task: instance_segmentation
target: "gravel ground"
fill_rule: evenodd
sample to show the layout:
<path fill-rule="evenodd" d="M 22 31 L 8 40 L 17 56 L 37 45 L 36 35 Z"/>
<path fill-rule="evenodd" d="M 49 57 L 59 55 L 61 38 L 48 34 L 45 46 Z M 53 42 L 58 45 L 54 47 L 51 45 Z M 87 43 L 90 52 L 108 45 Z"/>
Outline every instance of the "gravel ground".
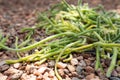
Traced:
<path fill-rule="evenodd" d="M 49 1 L 41 0 L 10 0 L 12 1 L 4 0 L 0 0 L 0 31 L 2 31 L 4 35 L 8 35 L 10 36 L 8 42 L 7 40 L 7 45 L 10 46 L 15 42 L 15 37 L 18 36 L 21 42 L 27 33 L 24 33 L 20 32 L 20 29 L 24 27 L 30 27 L 34 26 L 37 22 L 36 20 L 37 16 L 36 16 L 38 12 L 40 12 L 45 11 L 45 10 L 50 8 L 50 6 L 58 2 L 60 2 L 60 0 L 47 0 Z M 108 79 L 108 78 L 105 77 L 105 73 L 110 63 L 110 60 L 102 60 L 101 58 L 102 65 L 104 69 L 104 73 L 103 72 L 100 72 L 100 70 L 96 71 L 94 69 L 95 60 L 95 56 L 92 52 L 90 53 L 86 53 L 76 54 L 76 52 L 73 56 L 73 59 L 68 63 L 59 62 L 58 65 L 58 71 L 64 80 L 120 80 L 119 76 L 120 78 L 120 66 L 116 67 L 112 74 L 112 77 Z M 54 72 L 54 66 L 55 62 L 51 60 L 45 61 L 47 62 L 41 65 L 38 65 L 37 62 L 31 63 L 18 63 L 10 65 L 5 64 L 4 60 L 9 59 L 16 59 L 17 57 L 14 52 L 9 52 L 4 50 L 0 50 L 0 80 L 57 80 L 57 79 Z M 95 6 L 99 4 L 103 4 L 107 10 L 114 10 L 120 13 L 120 5 L 119 0 L 83 0 L 83 2 L 87 2 L 91 5 L 89 6 Z M 34 37 L 36 40 L 38 36 L 43 36 L 38 38 L 44 38 L 44 31 L 40 30 L 39 29 Z M 67 0 L 69 3 L 76 4 L 77 0 Z M 24 56 L 24 53 L 21 54 Z M 28 54 L 30 53 L 25 53 Z"/>

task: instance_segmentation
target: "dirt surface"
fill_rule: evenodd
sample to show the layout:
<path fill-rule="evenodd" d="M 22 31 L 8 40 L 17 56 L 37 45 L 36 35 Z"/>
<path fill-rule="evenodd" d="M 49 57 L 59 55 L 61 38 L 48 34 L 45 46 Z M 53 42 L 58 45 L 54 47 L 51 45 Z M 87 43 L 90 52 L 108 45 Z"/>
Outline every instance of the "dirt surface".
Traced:
<path fill-rule="evenodd" d="M 59 0 L 17 0 L 0 0 L 0 31 L 2 31 L 4 35 L 9 35 L 9 41 L 7 41 L 8 45 L 9 46 L 13 46 L 10 44 L 14 43 L 15 39 L 15 36 L 17 36 L 22 40 L 25 36 L 26 35 L 20 32 L 21 28 L 26 27 L 31 27 L 35 25 L 38 12 L 42 12 L 50 8 L 50 6 L 51 6 L 61 1 Z M 32 64 L 26 63 L 20 63 L 13 65 L 8 65 L 4 64 L 4 60 L 12 58 L 13 59 L 18 57 L 12 52 L 13 53 L 3 50 L 1 51 L 0 52 L 0 80 L 18 80 L 16 79 L 25 80 L 50 80 L 46 75 L 52 77 L 51 80 L 56 80 L 57 80 L 55 76 L 53 70 L 54 66 L 54 61 L 48 61 L 44 64 L 39 66 L 36 66 L 35 63 L 30 63 Z M 94 70 L 95 56 L 90 54 L 83 54 L 77 55 L 75 53 L 74 58 L 71 62 L 66 64 L 62 63 L 64 65 L 66 65 L 66 67 L 64 68 L 59 68 L 59 72 L 64 79 L 65 77 L 65 80 L 81 80 L 79 79 L 86 80 L 110 80 L 103 75 L 100 71 L 96 71 Z M 83 0 L 83 2 L 88 2 L 91 7 L 96 6 L 99 4 L 105 5 L 104 6 L 107 11 L 108 10 L 115 10 L 119 12 L 120 12 L 120 4 L 119 0 Z M 120 67 L 118 66 L 113 72 L 111 80 L 118 80 L 115 76 L 119 76 L 120 78 Z M 107 61 L 104 64 L 105 60 L 102 60 L 104 68 L 107 69 L 108 65 L 109 65 L 109 61 Z M 66 0 L 71 4 L 77 4 L 77 0 Z M 40 36 L 44 36 L 43 32 L 41 31 L 39 32 L 36 33 L 38 34 L 34 37 Z M 49 75 L 52 71 L 53 75 Z M 43 72 L 40 71 L 41 69 L 42 67 Z M 38 73 L 42 72 L 42 75 Z M 41 76 L 44 76 L 42 79 Z M 75 63 L 77 64 L 72 64 Z M 61 66 L 63 67 L 65 66 Z M 31 78 L 33 79 L 30 79 Z"/>
<path fill-rule="evenodd" d="M 61 1 L 59 0 L 46 0 L 48 1 L 42 0 L 18 0 L 20 1 L 16 0 L 10 0 L 12 1 L 4 0 L 0 0 L 0 27 L 3 31 L 4 32 L 11 32 L 8 34 L 17 34 L 13 32 L 16 32 L 16 30 L 19 30 L 16 28 L 19 28 L 27 26 L 33 26 L 36 22 L 36 16 L 37 12 L 41 12 L 45 10 L 51 8 L 49 7 L 56 3 Z M 115 1 L 111 0 L 83 0 L 83 2 L 89 3 L 90 6 L 97 6 L 99 4 L 105 5 L 104 6 L 106 10 L 110 9 L 109 10 L 111 9 L 113 10 L 117 9 L 120 9 L 120 5 L 119 0 L 113 0 Z M 77 4 L 77 0 L 66 0 L 71 4 Z M 14 30 L 12 31 L 10 30 L 15 28 L 15 31 Z"/>

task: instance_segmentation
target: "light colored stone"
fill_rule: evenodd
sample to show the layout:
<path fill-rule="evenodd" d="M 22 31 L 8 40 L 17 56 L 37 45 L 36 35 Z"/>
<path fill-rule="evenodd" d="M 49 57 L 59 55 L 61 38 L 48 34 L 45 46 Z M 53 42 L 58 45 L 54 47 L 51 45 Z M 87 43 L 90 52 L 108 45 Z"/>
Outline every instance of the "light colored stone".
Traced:
<path fill-rule="evenodd" d="M 67 66 L 67 64 L 60 62 L 58 62 L 57 65 L 58 68 L 63 69 Z"/>
<path fill-rule="evenodd" d="M 25 69 L 26 71 L 26 73 L 31 74 L 35 73 L 34 72 L 38 67 L 33 65 L 32 63 L 31 65 L 27 65 Z"/>
<path fill-rule="evenodd" d="M 120 75 L 120 67 L 119 65 L 116 69 L 116 70 Z"/>
<path fill-rule="evenodd" d="M 15 68 L 19 68 L 20 67 L 20 63 L 16 63 L 12 66 Z"/>
<path fill-rule="evenodd" d="M 85 79 L 80 79 L 83 80 L 87 80 Z"/>
<path fill-rule="evenodd" d="M 18 80 L 21 76 L 23 73 L 23 71 L 19 71 L 19 72 L 12 75 L 11 75 L 9 79 L 12 80 Z"/>
<path fill-rule="evenodd" d="M 78 76 L 77 72 L 71 72 L 72 74 L 72 76 Z"/>
<path fill-rule="evenodd" d="M 42 74 L 43 73 L 44 73 L 47 68 L 48 67 L 40 67 L 38 70 L 38 72 Z"/>
<path fill-rule="evenodd" d="M 7 76 L 4 75 L 0 73 L 0 80 L 7 80 Z"/>
<path fill-rule="evenodd" d="M 45 72 L 43 76 L 49 76 L 48 72 Z"/>
<path fill-rule="evenodd" d="M 37 76 L 41 76 L 45 71 L 46 70 L 49 68 L 42 66 L 44 67 L 40 67 L 37 71 L 36 68 L 33 73 L 33 74 Z"/>
<path fill-rule="evenodd" d="M 22 73 L 21 80 L 28 80 L 29 77 L 28 76 L 25 72 L 23 75 Z"/>
<path fill-rule="evenodd" d="M 90 80 L 99 80 L 101 79 L 97 76 L 94 76 L 96 77 Z"/>
<path fill-rule="evenodd" d="M 62 76 L 64 75 L 64 70 L 62 69 L 58 69 L 58 73 Z"/>
<path fill-rule="evenodd" d="M 42 80 L 43 76 L 44 75 L 41 75 L 36 78 L 38 80 Z"/>
<path fill-rule="evenodd" d="M 79 60 L 83 60 L 83 56 L 80 56 L 76 58 Z"/>
<path fill-rule="evenodd" d="M 27 71 L 29 71 L 31 67 L 31 65 L 27 65 L 25 69 Z"/>
<path fill-rule="evenodd" d="M 56 76 L 53 76 L 55 77 L 50 80 L 58 80 Z"/>
<path fill-rule="evenodd" d="M 36 76 L 32 74 L 29 76 L 29 80 L 36 80 Z"/>
<path fill-rule="evenodd" d="M 0 52 L 0 57 L 3 53 L 4 52 Z M 0 31 L 1 33 L 1 29 Z"/>
<path fill-rule="evenodd" d="M 35 64 L 29 64 L 31 65 L 28 64 L 25 69 L 27 71 L 28 71 L 32 68 L 33 69 L 34 68 L 35 69 L 39 67 L 35 66 L 33 65 Z"/>
<path fill-rule="evenodd" d="M 49 76 L 51 78 L 52 78 L 56 75 L 55 74 L 53 70 L 50 70 L 49 73 L 48 77 Z"/>
<path fill-rule="evenodd" d="M 80 66 L 85 67 L 86 67 L 86 64 L 84 60 L 81 60 L 79 64 Z"/>
<path fill-rule="evenodd" d="M 72 79 L 68 77 L 67 76 L 65 80 L 70 80 Z"/>
<path fill-rule="evenodd" d="M 86 80 L 90 80 L 95 78 L 95 76 L 92 72 L 91 74 L 86 76 Z"/>
<path fill-rule="evenodd" d="M 49 80 L 51 79 L 47 76 L 49 76 L 48 72 L 45 72 L 43 76 L 43 79 L 45 80 Z"/>
<path fill-rule="evenodd" d="M 75 67 L 71 65 L 67 65 L 67 69 L 68 68 L 70 72 L 74 72 L 75 71 Z"/>
<path fill-rule="evenodd" d="M 34 70 L 33 74 L 37 76 L 43 75 L 37 70 Z"/>
<path fill-rule="evenodd" d="M 19 72 L 20 71 L 12 67 L 11 67 L 6 71 L 5 70 L 4 74 L 9 75 L 14 74 Z"/>
<path fill-rule="evenodd" d="M 6 64 L 5 65 L 3 61 L 3 65 L 1 61 L 0 66 L 0 72 L 3 72 L 7 70 L 7 68 L 8 70 L 10 66 Z"/>
<path fill-rule="evenodd" d="M 43 67 L 47 67 L 48 65 L 48 63 L 43 64 L 39 65 L 39 68 Z"/>
<path fill-rule="evenodd" d="M 52 67 L 55 65 L 55 61 L 52 60 L 48 62 L 49 66 Z"/>
<path fill-rule="evenodd" d="M 25 73 L 21 76 L 21 80 L 36 80 L 37 78 L 35 75 L 31 74 L 32 75 L 28 75 Z"/>
<path fill-rule="evenodd" d="M 70 61 L 72 65 L 78 65 L 78 60 L 75 58 L 74 58 Z"/>
<path fill-rule="evenodd" d="M 73 77 L 72 80 L 81 80 L 77 77 Z"/>
<path fill-rule="evenodd" d="M 43 80 L 52 80 L 50 78 L 46 76 L 46 77 L 43 78 Z"/>
<path fill-rule="evenodd" d="M 0 66 L 2 66 L 6 63 L 3 59 L 3 61 L 0 61 Z"/>
<path fill-rule="evenodd" d="M 64 69 L 65 74 L 69 74 L 70 71 L 68 69 Z"/>

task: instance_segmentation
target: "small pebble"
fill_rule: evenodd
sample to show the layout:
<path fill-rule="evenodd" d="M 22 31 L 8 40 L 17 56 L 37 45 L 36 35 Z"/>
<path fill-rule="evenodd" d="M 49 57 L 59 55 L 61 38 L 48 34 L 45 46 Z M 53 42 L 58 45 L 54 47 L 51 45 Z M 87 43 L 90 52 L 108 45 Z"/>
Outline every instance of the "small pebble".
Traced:
<path fill-rule="evenodd" d="M 47 71 L 47 67 L 40 67 L 38 70 L 39 73 L 41 74 L 45 72 L 46 69 Z"/>
<path fill-rule="evenodd" d="M 52 80 L 50 78 L 46 76 L 46 77 L 43 78 L 43 80 Z"/>
<path fill-rule="evenodd" d="M 37 76 L 41 76 L 42 75 L 41 72 L 40 74 L 38 70 L 34 70 L 33 74 Z"/>
<path fill-rule="evenodd" d="M 7 80 L 7 76 L 6 76 L 1 73 L 0 74 L 0 80 Z"/>
<path fill-rule="evenodd" d="M 105 63 L 103 63 L 105 66 L 106 67 L 107 65 L 108 67 L 111 61 L 110 59 L 104 59 L 103 62 Z"/>
<path fill-rule="evenodd" d="M 60 62 L 58 62 L 57 65 L 58 68 L 63 69 L 67 66 L 67 64 Z"/>
<path fill-rule="evenodd" d="M 52 60 L 48 62 L 49 66 L 49 67 L 53 67 L 55 65 L 55 61 Z"/>
<path fill-rule="evenodd" d="M 18 68 L 19 68 L 21 64 L 20 63 L 17 63 L 13 64 L 13 67 L 17 69 Z"/>
<path fill-rule="evenodd" d="M 0 72 L 7 71 L 5 70 L 9 69 L 10 66 L 5 64 L 5 65 L 0 66 Z"/>
<path fill-rule="evenodd" d="M 69 73 L 68 76 L 71 77 L 72 77 L 72 73 Z"/>
<path fill-rule="evenodd" d="M 77 77 L 78 76 L 77 72 L 72 72 L 72 76 Z"/>
<path fill-rule="evenodd" d="M 58 73 L 62 76 L 64 76 L 64 70 L 62 69 L 58 69 Z"/>
<path fill-rule="evenodd" d="M 28 80 L 36 80 L 36 76 L 32 74 L 30 75 Z"/>
<path fill-rule="evenodd" d="M 83 69 L 79 64 L 76 68 L 76 72 L 79 74 L 81 74 Z"/>
<path fill-rule="evenodd" d="M 4 73 L 5 75 L 9 75 L 14 74 L 19 72 L 20 71 L 12 67 L 11 67 L 6 71 Z"/>
<path fill-rule="evenodd" d="M 47 62 L 46 64 L 43 64 L 39 65 L 39 68 L 43 67 L 47 67 L 48 66 Z"/>
<path fill-rule="evenodd" d="M 92 57 L 88 58 L 88 60 L 93 61 L 95 60 L 95 57 Z"/>
<path fill-rule="evenodd" d="M 120 78 L 116 77 L 110 77 L 110 80 L 120 80 Z"/>
<path fill-rule="evenodd" d="M 50 80 L 58 80 L 56 76 L 53 76 L 55 77 Z"/>
<path fill-rule="evenodd" d="M 55 74 L 53 70 L 50 70 L 49 73 L 48 77 L 49 76 L 51 78 L 52 78 L 56 75 Z"/>
<path fill-rule="evenodd" d="M 102 79 L 103 78 L 105 78 L 105 73 L 101 72 L 101 69 L 99 69 L 96 71 L 98 76 Z"/>
<path fill-rule="evenodd" d="M 91 65 L 91 61 L 87 59 L 85 59 L 86 65 L 89 66 Z"/>
<path fill-rule="evenodd" d="M 120 73 L 119 72 L 118 77 L 120 77 Z"/>
<path fill-rule="evenodd" d="M 66 77 L 65 80 L 71 80 L 71 78 L 70 77 Z"/>
<path fill-rule="evenodd" d="M 3 53 L 4 52 L 0 52 L 0 57 Z"/>
<path fill-rule="evenodd" d="M 79 60 L 83 60 L 83 56 L 80 56 L 76 58 Z"/>
<path fill-rule="evenodd" d="M 36 76 L 32 74 L 28 75 L 26 73 L 22 74 L 22 75 L 20 80 L 36 80 L 38 78 Z"/>
<path fill-rule="evenodd" d="M 93 73 L 94 73 L 95 70 L 93 70 L 95 69 L 90 66 L 86 66 L 88 67 L 85 67 L 85 70 L 88 74 Z"/>
<path fill-rule="evenodd" d="M 43 76 L 44 75 L 40 75 L 35 79 L 38 80 L 42 80 Z"/>
<path fill-rule="evenodd" d="M 90 56 L 90 54 L 82 54 L 82 55 L 84 59 L 88 59 Z"/>
<path fill-rule="evenodd" d="M 46 71 L 43 76 L 43 77 L 46 76 L 48 77 L 49 75 L 48 71 L 47 73 Z"/>
<path fill-rule="evenodd" d="M 27 65 L 25 69 L 26 71 L 26 73 L 31 74 L 35 73 L 33 72 L 39 67 L 35 66 L 33 65 L 35 64 L 29 64 L 31 65 Z"/>
<path fill-rule="evenodd" d="M 27 65 L 23 65 L 19 67 L 19 70 L 25 70 L 26 66 Z"/>
<path fill-rule="evenodd" d="M 86 76 L 86 80 L 89 80 L 94 79 L 95 76 L 92 72 L 91 74 Z"/>
<path fill-rule="evenodd" d="M 77 65 L 78 64 L 78 60 L 75 58 L 74 58 L 70 61 L 72 65 Z"/>
<path fill-rule="evenodd" d="M 75 77 L 73 77 L 72 80 L 81 80 L 79 78 Z"/>
<path fill-rule="evenodd" d="M 81 74 L 83 75 L 79 75 L 77 76 L 81 79 L 84 79 L 85 77 L 85 75 Z"/>
<path fill-rule="evenodd" d="M 49 80 L 51 79 L 47 76 L 49 76 L 48 72 L 45 72 L 43 76 L 43 80 Z"/>
<path fill-rule="evenodd" d="M 119 65 L 116 69 L 116 70 L 120 75 L 120 67 Z"/>
<path fill-rule="evenodd" d="M 86 64 L 84 60 L 81 60 L 79 64 L 80 65 L 83 67 L 86 67 Z"/>
<path fill-rule="evenodd" d="M 68 69 L 64 69 L 65 74 L 69 74 L 69 70 Z"/>
<path fill-rule="evenodd" d="M 119 76 L 118 75 L 117 71 L 113 70 L 113 71 L 111 75 L 115 77 Z"/>
<path fill-rule="evenodd" d="M 74 72 L 75 71 L 75 67 L 71 65 L 67 65 L 67 67 L 70 72 Z"/>
<path fill-rule="evenodd" d="M 87 80 L 85 79 L 80 79 L 83 80 Z"/>
<path fill-rule="evenodd" d="M 29 71 L 31 67 L 31 65 L 27 65 L 25 68 L 26 71 Z"/>
<path fill-rule="evenodd" d="M 0 67 L 4 65 L 6 62 L 4 61 L 0 61 Z"/>
<path fill-rule="evenodd" d="M 19 72 L 14 74 L 9 77 L 10 80 L 18 80 L 21 76 L 23 73 L 23 71 L 19 71 Z"/>
<path fill-rule="evenodd" d="M 2 61 L 3 60 L 10 58 L 5 54 L 4 54 L 0 57 L 2 57 Z"/>
<path fill-rule="evenodd" d="M 94 76 L 96 77 L 90 80 L 99 80 L 101 79 L 97 76 Z"/>

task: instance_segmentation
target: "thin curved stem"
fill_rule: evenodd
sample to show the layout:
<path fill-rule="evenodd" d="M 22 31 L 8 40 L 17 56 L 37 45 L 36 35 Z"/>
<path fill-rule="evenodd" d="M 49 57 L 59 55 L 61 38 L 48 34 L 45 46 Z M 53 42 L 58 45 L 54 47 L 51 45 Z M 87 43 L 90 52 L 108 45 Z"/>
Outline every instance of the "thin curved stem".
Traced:
<path fill-rule="evenodd" d="M 69 44 L 61 51 L 56 60 L 55 69 L 55 73 L 58 79 L 61 80 L 62 80 L 62 79 L 57 70 L 57 64 L 59 61 L 61 57 L 66 50 L 67 49 L 72 46 L 77 44 L 81 42 L 82 41 L 77 41 Z"/>
<path fill-rule="evenodd" d="M 42 40 L 31 45 L 26 47 L 20 48 L 22 49 L 13 49 L 6 46 L 0 43 L 0 46 L 4 48 L 5 49 L 12 51 L 23 52 L 23 51 L 27 51 L 40 46 L 42 44 L 46 42 L 61 36 L 67 35 L 71 35 L 71 36 L 75 34 L 71 32 L 66 32 L 64 33 L 53 35 Z"/>
<path fill-rule="evenodd" d="M 114 47 L 113 50 L 113 54 L 111 63 L 109 68 L 108 69 L 107 73 L 106 74 L 107 77 L 110 77 L 112 72 L 115 67 L 117 58 L 118 51 L 116 47 Z"/>

